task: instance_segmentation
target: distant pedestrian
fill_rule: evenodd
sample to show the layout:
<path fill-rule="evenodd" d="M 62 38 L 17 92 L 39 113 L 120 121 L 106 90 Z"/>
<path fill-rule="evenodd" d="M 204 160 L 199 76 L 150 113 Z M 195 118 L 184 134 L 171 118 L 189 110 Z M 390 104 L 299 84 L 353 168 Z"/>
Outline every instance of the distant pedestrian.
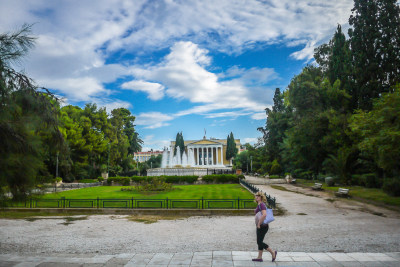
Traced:
<path fill-rule="evenodd" d="M 277 256 L 277 251 L 272 250 L 267 244 L 263 242 L 266 234 L 268 232 L 269 226 L 268 224 L 263 224 L 264 221 L 267 215 L 266 210 L 266 196 L 261 192 L 257 192 L 255 195 L 255 200 L 257 203 L 257 207 L 255 210 L 255 218 L 257 239 L 258 251 L 258 257 L 254 259 L 251 260 L 254 261 L 261 262 L 263 261 L 262 256 L 264 248 L 265 249 L 269 252 L 271 253 L 272 258 L 272 262 L 274 262 Z"/>

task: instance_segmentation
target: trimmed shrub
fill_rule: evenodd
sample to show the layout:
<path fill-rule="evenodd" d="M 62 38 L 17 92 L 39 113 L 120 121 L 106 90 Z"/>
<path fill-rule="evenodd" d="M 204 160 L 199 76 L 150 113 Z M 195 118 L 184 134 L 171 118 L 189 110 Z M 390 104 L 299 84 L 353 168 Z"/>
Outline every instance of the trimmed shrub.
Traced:
<path fill-rule="evenodd" d="M 400 195 L 400 178 L 395 178 L 393 179 L 389 179 L 384 182 L 383 188 L 384 192 L 385 192 L 390 195 L 395 197 L 399 197 Z"/>
<path fill-rule="evenodd" d="M 189 175 L 185 176 L 162 176 L 165 177 L 167 183 L 180 184 L 186 183 L 191 184 L 192 184 L 197 181 L 198 177 L 199 176 L 192 176 Z"/>
<path fill-rule="evenodd" d="M 130 177 L 110 177 L 112 178 L 108 178 L 107 181 L 108 185 L 111 185 L 112 183 L 112 182 L 120 184 L 124 186 L 126 186 L 130 185 L 130 179 L 131 181 Z"/>
<path fill-rule="evenodd" d="M 103 182 L 104 180 L 104 178 L 100 176 L 101 177 L 99 177 L 96 179 L 100 182 Z"/>
<path fill-rule="evenodd" d="M 220 184 L 227 183 L 239 183 L 239 180 L 237 175 L 231 174 L 221 174 L 217 175 L 207 175 L 203 176 L 202 180 L 207 183 L 222 183 Z"/>
<path fill-rule="evenodd" d="M 274 160 L 272 163 L 271 169 L 270 170 L 270 174 L 274 175 L 275 174 L 280 174 L 282 171 L 282 169 L 280 165 L 277 160 Z"/>
<path fill-rule="evenodd" d="M 242 174 L 238 175 L 237 174 L 237 178 L 241 179 L 245 179 L 245 176 Z"/>
<path fill-rule="evenodd" d="M 131 179 L 133 182 L 138 183 L 143 182 L 141 181 L 146 181 L 151 177 L 143 176 L 132 176 Z"/>

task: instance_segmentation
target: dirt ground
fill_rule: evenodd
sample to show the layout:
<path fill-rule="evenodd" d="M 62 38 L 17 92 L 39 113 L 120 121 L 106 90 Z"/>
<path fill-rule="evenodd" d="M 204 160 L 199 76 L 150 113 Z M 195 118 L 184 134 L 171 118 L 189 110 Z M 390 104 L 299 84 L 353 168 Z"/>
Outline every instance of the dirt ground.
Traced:
<path fill-rule="evenodd" d="M 256 250 L 254 216 L 198 216 L 169 220 L 160 220 L 151 224 L 131 220 L 125 215 L 91 215 L 77 220 L 60 217 L 37 220 L 18 220 L 0 219 L 0 252 L 5 253 L 36 254 L 41 253 L 95 253 L 110 254 L 140 252 L 183 252 L 221 250 L 245 250 L 252 251 Z M 327 252 L 400 252 L 400 213 L 356 201 L 337 198 L 327 193 L 285 184 L 279 184 L 290 191 L 277 190 L 268 185 L 258 185 L 260 189 L 275 197 L 280 208 L 285 210 L 285 214 L 277 217 L 271 224 L 265 240 L 272 248 L 282 251 Z"/>

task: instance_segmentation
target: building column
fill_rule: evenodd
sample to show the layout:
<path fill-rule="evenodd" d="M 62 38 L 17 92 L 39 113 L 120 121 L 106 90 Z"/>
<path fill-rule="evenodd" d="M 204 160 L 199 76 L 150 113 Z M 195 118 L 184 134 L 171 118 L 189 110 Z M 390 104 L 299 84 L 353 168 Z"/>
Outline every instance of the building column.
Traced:
<path fill-rule="evenodd" d="M 207 160 L 206 162 L 207 155 L 206 154 L 207 152 L 205 147 L 203 147 L 204 157 L 203 156 L 204 160 L 204 165 L 207 165 Z"/>
<path fill-rule="evenodd" d="M 223 146 L 220 146 L 220 165 L 223 165 Z"/>
<path fill-rule="evenodd" d="M 214 148 L 212 147 L 210 147 L 211 153 L 211 165 L 214 165 Z"/>

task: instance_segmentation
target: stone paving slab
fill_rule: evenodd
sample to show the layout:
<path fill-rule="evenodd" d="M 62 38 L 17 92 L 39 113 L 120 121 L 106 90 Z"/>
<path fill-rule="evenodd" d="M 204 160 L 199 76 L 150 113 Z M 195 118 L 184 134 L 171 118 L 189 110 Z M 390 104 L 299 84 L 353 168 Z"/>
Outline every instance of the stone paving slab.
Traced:
<path fill-rule="evenodd" d="M 92 267 L 122 266 L 129 267 L 227 267 L 290 266 L 300 266 L 311 267 L 315 266 L 338 267 L 346 266 L 347 267 L 358 266 L 362 267 L 371 266 L 377 267 L 382 266 L 400 266 L 400 252 L 378 253 L 363 253 L 359 252 L 347 253 L 328 253 L 284 252 L 278 252 L 278 256 L 276 262 L 271 262 L 271 255 L 267 252 L 263 254 L 264 262 L 254 262 L 250 259 L 257 257 L 257 251 L 207 251 L 203 252 L 183 253 L 127 253 L 112 255 L 80 254 L 78 255 L 58 254 L 34 256 L 30 255 L 26 256 L 22 255 L 0 254 L 0 267 L 16 266 L 21 267 L 29 267 L 33 266 L 46 267 L 73 267 L 77 266 Z"/>

